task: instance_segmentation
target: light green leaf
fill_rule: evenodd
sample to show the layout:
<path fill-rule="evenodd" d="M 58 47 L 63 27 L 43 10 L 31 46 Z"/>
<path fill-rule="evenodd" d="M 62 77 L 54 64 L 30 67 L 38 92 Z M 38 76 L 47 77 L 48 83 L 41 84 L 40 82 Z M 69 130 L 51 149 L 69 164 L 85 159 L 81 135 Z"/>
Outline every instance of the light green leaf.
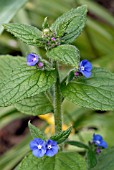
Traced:
<path fill-rule="evenodd" d="M 61 86 L 62 92 L 64 97 L 69 100 L 75 103 L 80 105 L 80 106 L 94 109 L 101 110 L 114 110 L 114 74 L 107 71 L 101 68 L 94 68 L 92 71 L 92 75 L 89 79 L 82 77 L 78 79 L 78 78 L 71 82 L 66 86 L 65 84 Z"/>
<path fill-rule="evenodd" d="M 31 153 L 23 159 L 23 160 L 20 164 L 18 170 L 32 170 L 30 169 L 37 170 L 86 170 L 86 164 L 83 158 L 78 154 L 74 152 L 59 152 L 59 153 L 52 157 L 47 157 L 37 158 L 32 155 L 32 153 Z"/>
<path fill-rule="evenodd" d="M 55 141 L 59 144 L 64 142 L 69 136 L 71 132 L 72 128 L 73 127 L 70 127 L 66 130 L 61 132 L 56 135 L 50 137 L 52 138 L 49 138 Z"/>
<path fill-rule="evenodd" d="M 57 47 L 52 49 L 46 53 L 48 57 L 52 59 L 63 63 L 64 64 L 68 64 L 74 67 L 78 67 L 80 56 L 79 51 L 75 46 L 69 45 L 61 45 Z"/>
<path fill-rule="evenodd" d="M 21 40 L 25 43 L 29 44 L 30 45 L 35 45 L 41 47 L 39 46 L 43 46 L 42 32 L 37 28 L 29 25 L 27 25 L 15 23 L 14 24 L 10 23 L 11 24 L 4 24 L 4 28 L 9 32 L 13 34 L 13 35 Z"/>
<path fill-rule="evenodd" d="M 5 0 L 0 0 L 0 33 L 2 33 L 3 29 L 2 23 L 3 24 L 4 23 L 8 23 L 14 16 L 18 11 L 28 0 L 20 0 L 22 1 L 18 0 L 7 0 L 3 1 Z"/>
<path fill-rule="evenodd" d="M 31 135 L 33 138 L 41 138 L 43 140 L 47 139 L 45 138 L 45 134 L 40 130 L 36 127 L 30 123 L 30 122 L 29 120 L 28 124 Z"/>
<path fill-rule="evenodd" d="M 55 75 L 55 71 L 39 70 L 34 66 L 32 67 L 26 65 L 26 60 L 20 57 L 10 57 L 8 56 L 4 57 L 0 57 L 0 65 L 2 61 L 1 69 L 4 76 L 2 83 L 0 80 L 0 106 L 7 106 L 29 97 L 34 96 L 40 93 L 45 91 L 51 87 L 55 81 L 56 76 Z M 12 64 L 17 63 L 15 66 Z"/>
<path fill-rule="evenodd" d="M 61 16 L 52 24 L 51 29 L 52 30 L 59 33 L 62 32 L 62 33 L 64 32 L 62 39 L 63 41 L 64 39 L 65 43 L 70 43 L 74 41 L 79 35 L 82 31 L 85 25 L 86 19 L 87 7 L 88 6 L 84 5 L 77 8 L 73 9 L 72 9 Z"/>
<path fill-rule="evenodd" d="M 114 147 L 107 149 L 103 151 L 102 152 L 97 158 L 98 158 L 97 161 L 97 165 L 93 168 L 88 169 L 91 170 L 114 170 Z"/>
<path fill-rule="evenodd" d="M 45 114 L 53 111 L 53 107 L 52 104 L 44 93 L 40 93 L 39 95 L 35 95 L 35 96 L 24 99 L 21 101 L 20 101 L 14 105 L 19 111 L 30 115 L 35 115 L 33 116 L 38 115 Z"/>

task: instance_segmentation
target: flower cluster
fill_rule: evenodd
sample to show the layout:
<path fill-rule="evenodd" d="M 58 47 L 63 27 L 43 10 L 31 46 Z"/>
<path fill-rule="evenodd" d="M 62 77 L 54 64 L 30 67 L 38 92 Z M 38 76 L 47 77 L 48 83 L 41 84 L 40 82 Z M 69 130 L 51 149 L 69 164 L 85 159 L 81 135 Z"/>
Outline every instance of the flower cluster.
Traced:
<path fill-rule="evenodd" d="M 39 67 L 37 68 L 42 68 L 43 67 L 43 63 L 40 61 L 40 57 L 37 55 L 33 53 L 31 53 L 27 55 L 27 65 L 29 66 L 33 66 L 37 65 Z"/>
<path fill-rule="evenodd" d="M 81 74 L 87 78 L 89 78 L 91 76 L 92 64 L 87 60 L 82 60 L 79 65 L 79 70 L 73 74 L 76 76 L 79 76 Z"/>
<path fill-rule="evenodd" d="M 57 36 L 55 32 L 53 32 L 49 29 L 44 29 L 43 32 L 42 37 L 46 43 L 45 47 L 46 49 L 50 49 L 60 45 L 60 37 Z"/>
<path fill-rule="evenodd" d="M 107 143 L 104 141 L 102 136 L 98 134 L 93 134 L 92 144 L 93 143 L 96 147 L 97 145 L 96 152 L 96 153 L 100 153 L 102 148 L 104 148 L 104 149 L 108 147 Z"/>
<path fill-rule="evenodd" d="M 57 155 L 58 149 L 57 142 L 50 139 L 46 142 L 43 140 L 39 138 L 33 138 L 35 139 L 31 141 L 30 144 L 30 149 L 31 149 L 34 156 L 40 158 L 38 157 L 43 157 L 45 155 L 49 157 L 51 157 L 55 155 L 56 153 Z"/>

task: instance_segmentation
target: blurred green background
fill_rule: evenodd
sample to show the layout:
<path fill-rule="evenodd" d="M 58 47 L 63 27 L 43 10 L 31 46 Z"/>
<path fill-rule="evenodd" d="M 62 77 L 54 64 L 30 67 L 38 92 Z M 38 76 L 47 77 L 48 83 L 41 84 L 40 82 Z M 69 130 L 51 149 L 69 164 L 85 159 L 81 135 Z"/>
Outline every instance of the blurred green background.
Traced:
<path fill-rule="evenodd" d="M 65 12 L 71 9 L 83 4 L 87 4 L 88 8 L 88 12 L 87 23 L 85 28 L 83 32 L 76 40 L 73 44 L 77 46 L 80 51 L 81 59 L 87 59 L 92 62 L 93 66 L 100 66 L 114 72 L 114 0 L 47 0 L 20 0 L 0 0 L 0 55 L 5 55 L 9 54 L 15 56 L 19 55 L 26 57 L 27 54 L 31 52 L 36 52 L 45 57 L 45 51 L 42 50 L 35 47 L 29 46 L 21 42 L 13 36 L 7 32 L 3 31 L 2 23 L 14 22 L 33 25 L 41 29 L 44 18 L 48 15 L 48 19 L 50 26 L 53 21 L 54 22 L 57 17 L 61 15 Z M 49 135 L 50 129 L 51 128 L 53 134 L 53 117 L 51 114 L 44 116 L 39 117 L 35 117 L 21 113 L 13 106 L 4 108 L 0 108 L 0 170 L 9 170 L 13 169 L 29 150 L 29 142 L 31 139 L 27 126 L 28 120 L 29 120 L 39 128 L 42 129 Z M 73 125 L 73 131 L 71 135 L 70 134 L 70 139 L 79 141 L 87 143 L 92 137 L 92 133 L 100 133 L 104 138 L 107 142 L 109 146 L 114 146 L 114 112 L 110 112 L 96 111 L 79 107 L 65 100 L 62 107 L 63 111 L 64 122 L 63 129 L 67 128 L 68 126 Z M 70 68 L 66 66 L 60 66 L 61 72 L 61 76 L 63 76 L 67 73 Z M 74 148 L 80 153 L 84 154 L 84 151 L 77 148 Z M 70 150 L 75 149 L 72 147 L 67 147 L 66 145 L 66 149 Z"/>

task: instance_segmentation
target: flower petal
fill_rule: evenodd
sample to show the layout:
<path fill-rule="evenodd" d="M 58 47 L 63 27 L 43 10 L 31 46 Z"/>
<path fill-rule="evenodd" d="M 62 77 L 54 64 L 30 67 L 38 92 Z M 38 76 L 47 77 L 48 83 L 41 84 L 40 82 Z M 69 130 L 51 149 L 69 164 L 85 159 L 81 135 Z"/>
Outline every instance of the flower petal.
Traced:
<path fill-rule="evenodd" d="M 99 145 L 100 146 L 104 148 L 107 148 L 109 146 L 107 144 L 103 139 Z"/>
<path fill-rule="evenodd" d="M 80 72 L 87 78 L 89 78 L 91 76 L 91 72 L 85 70 Z"/>
<path fill-rule="evenodd" d="M 27 65 L 29 66 L 33 66 L 38 63 L 39 59 L 39 56 L 33 53 L 29 53 L 31 54 L 28 54 L 27 59 Z"/>
<path fill-rule="evenodd" d="M 97 134 L 93 134 L 93 142 L 98 141 L 102 141 L 103 139 L 101 135 Z"/>
<path fill-rule="evenodd" d="M 57 154 L 58 150 L 58 146 L 56 146 L 51 149 L 47 149 L 45 154 L 50 157 L 55 156 L 53 155 Z"/>
<path fill-rule="evenodd" d="M 35 157 L 43 157 L 46 151 L 42 149 L 35 149 L 37 150 L 33 150 L 33 152 L 32 152 Z"/>

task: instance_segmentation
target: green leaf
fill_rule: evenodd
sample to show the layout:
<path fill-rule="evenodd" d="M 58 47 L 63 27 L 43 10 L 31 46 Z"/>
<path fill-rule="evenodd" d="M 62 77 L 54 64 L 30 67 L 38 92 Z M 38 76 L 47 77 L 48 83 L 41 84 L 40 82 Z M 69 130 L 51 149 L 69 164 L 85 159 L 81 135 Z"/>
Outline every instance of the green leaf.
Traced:
<path fill-rule="evenodd" d="M 88 169 L 91 170 L 114 170 L 114 147 L 108 149 L 106 149 L 103 151 L 102 152 L 102 153 L 97 156 L 97 163 L 95 167 Z"/>
<path fill-rule="evenodd" d="M 32 170 L 30 169 L 37 170 L 86 170 L 86 164 L 83 158 L 78 154 L 74 152 L 59 152 L 59 153 L 52 157 L 47 157 L 37 158 L 32 155 L 32 153 L 31 153 L 23 159 L 23 160 L 20 164 L 18 170 Z"/>
<path fill-rule="evenodd" d="M 3 1 L 5 0 L 0 0 L 0 33 L 2 33 L 3 29 L 2 23 L 3 24 L 4 23 L 8 23 L 14 16 L 18 11 L 28 0 L 20 0 L 22 1 L 18 0 L 7 0 Z"/>
<path fill-rule="evenodd" d="M 92 168 L 97 164 L 97 160 L 95 151 L 94 151 L 90 149 L 87 151 L 87 158 L 88 170 L 91 168 Z"/>
<path fill-rule="evenodd" d="M 61 16 L 52 24 L 51 29 L 52 30 L 58 33 L 59 33 L 59 34 L 64 32 L 62 39 L 63 41 L 64 39 L 65 43 L 70 43 L 74 41 L 79 35 L 82 31 L 85 25 L 86 21 L 87 6 L 86 5 L 82 5 L 84 6 L 81 6 L 75 9 L 71 9 L 71 10 L 65 13 Z"/>
<path fill-rule="evenodd" d="M 114 110 L 114 89 L 113 91 L 114 85 L 114 74 L 107 71 L 101 68 L 93 68 L 92 72 L 92 76 L 89 78 L 80 77 L 78 80 L 78 78 L 71 82 L 67 85 L 63 84 L 62 85 L 61 87 L 63 95 L 67 99 L 83 107 L 100 110 Z"/>
<path fill-rule="evenodd" d="M 62 62 L 64 64 L 68 64 L 74 67 L 78 67 L 80 56 L 79 51 L 75 46 L 69 45 L 61 45 L 57 47 L 52 49 L 46 53 L 48 55 L 46 56 L 56 61 Z"/>
<path fill-rule="evenodd" d="M 29 120 L 28 124 L 31 135 L 33 138 L 41 138 L 43 140 L 47 139 L 45 138 L 45 134 L 40 130 L 36 127 L 30 123 L 30 122 Z"/>
<path fill-rule="evenodd" d="M 72 128 L 73 127 L 70 127 L 66 130 L 61 132 L 56 135 L 50 137 L 52 138 L 49 138 L 55 141 L 59 144 L 64 142 L 69 136 L 71 132 Z"/>
<path fill-rule="evenodd" d="M 55 72 L 54 70 L 50 71 L 44 70 L 38 70 L 35 66 L 31 67 L 26 65 L 26 60 L 20 57 L 11 57 L 7 56 L 5 57 L 0 57 L 0 64 L 2 63 L 0 70 L 1 70 L 4 76 L 1 83 L 1 79 L 0 82 L 0 106 L 7 106 L 29 97 L 34 96 L 40 93 L 45 91 L 51 87 L 55 81 L 56 75 L 55 77 Z M 15 63 L 17 63 L 16 65 L 12 65 Z"/>
<path fill-rule="evenodd" d="M 34 115 L 34 116 L 48 113 L 53 111 L 53 107 L 52 104 L 44 93 L 40 93 L 39 95 L 35 95 L 35 96 L 24 99 L 21 101 L 20 101 L 14 105 L 18 110 L 22 112 L 30 115 Z"/>
<path fill-rule="evenodd" d="M 82 148 L 88 149 L 90 148 L 86 145 L 80 142 L 76 141 L 67 141 L 66 143 L 70 145 L 71 145 Z"/>
<path fill-rule="evenodd" d="M 16 37 L 23 41 L 25 43 L 31 45 L 36 45 L 40 47 L 41 46 L 43 46 L 42 32 L 37 28 L 29 25 L 27 25 L 15 23 L 14 24 L 10 23 L 11 24 L 5 24 L 3 25 L 6 30 L 11 33 Z"/>

